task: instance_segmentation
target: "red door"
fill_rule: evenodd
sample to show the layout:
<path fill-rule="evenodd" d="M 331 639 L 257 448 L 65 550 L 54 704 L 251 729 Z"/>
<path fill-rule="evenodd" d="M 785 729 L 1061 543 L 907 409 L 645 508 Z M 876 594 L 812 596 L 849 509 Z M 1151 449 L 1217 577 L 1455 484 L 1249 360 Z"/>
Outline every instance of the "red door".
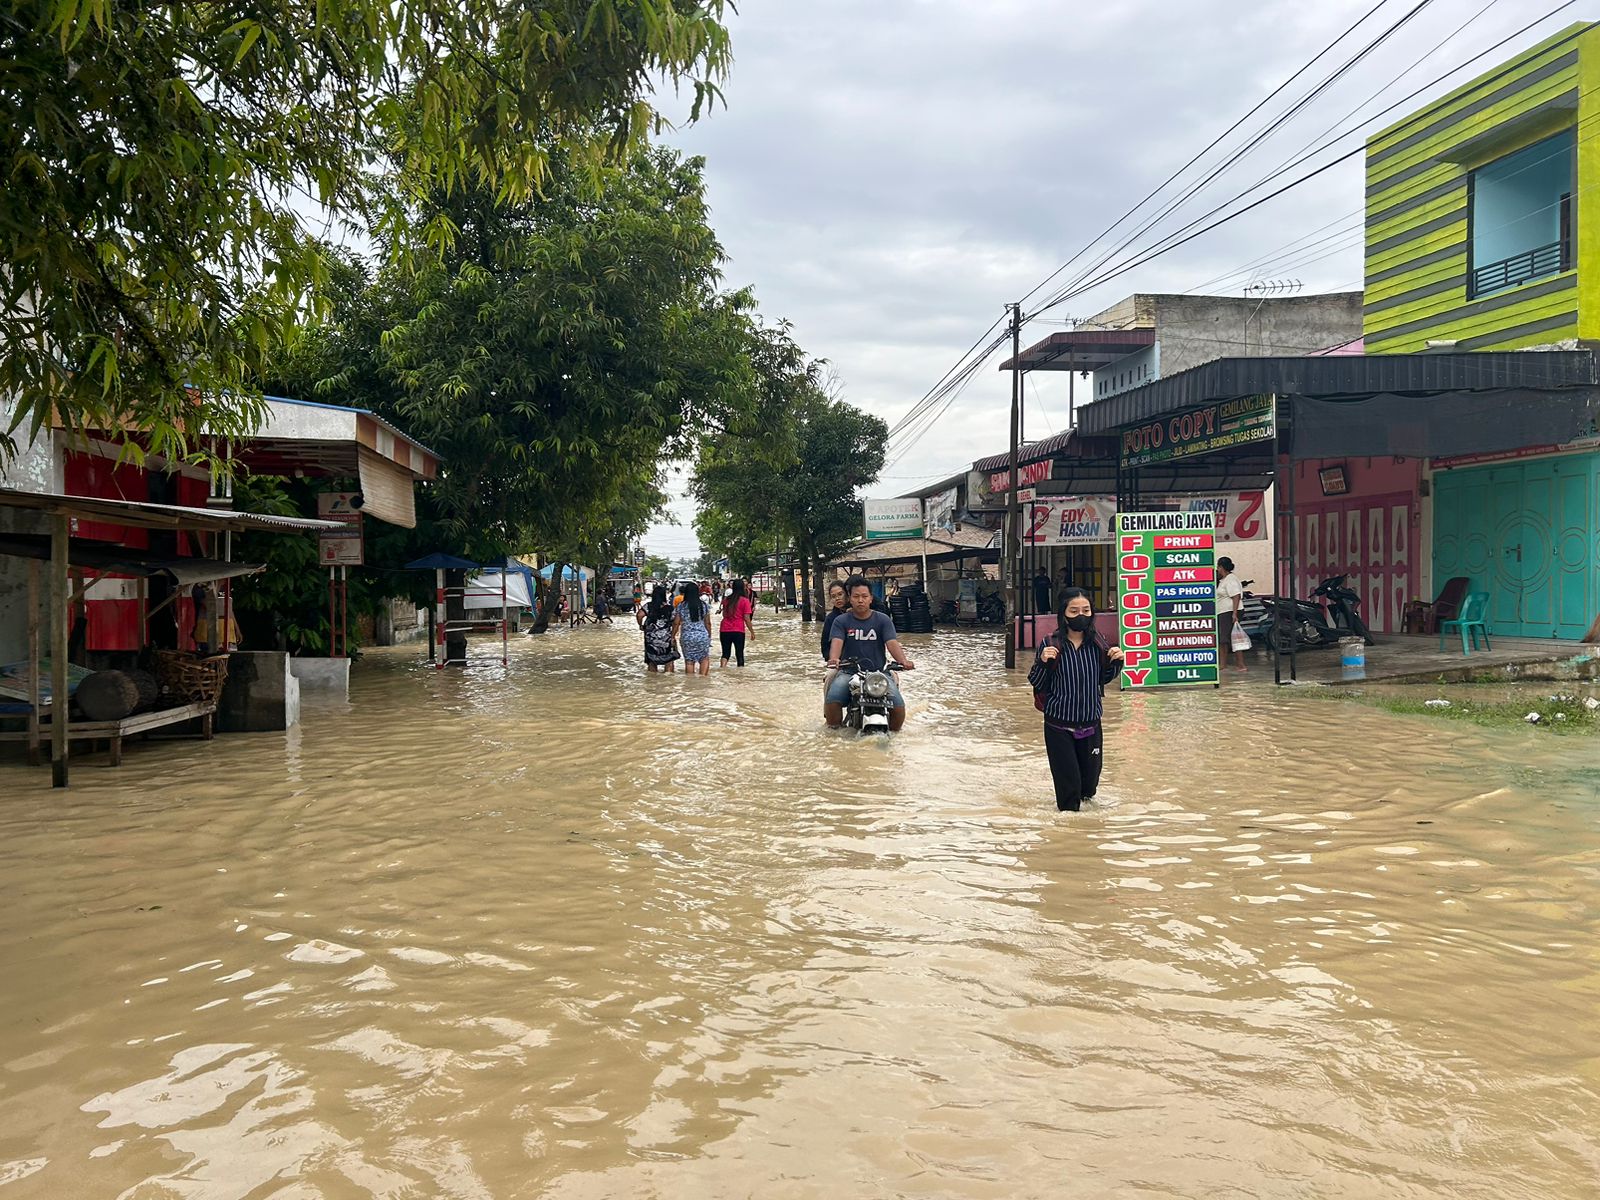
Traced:
<path fill-rule="evenodd" d="M 1350 584 L 1361 594 L 1363 617 L 1374 632 L 1399 632 L 1405 603 L 1416 597 L 1419 581 L 1413 515 L 1417 511 L 1416 496 L 1405 491 L 1381 496 L 1323 500 L 1303 507 L 1295 516 L 1297 538 L 1295 595 L 1306 598 L 1327 577 L 1345 572 L 1353 576 Z"/>

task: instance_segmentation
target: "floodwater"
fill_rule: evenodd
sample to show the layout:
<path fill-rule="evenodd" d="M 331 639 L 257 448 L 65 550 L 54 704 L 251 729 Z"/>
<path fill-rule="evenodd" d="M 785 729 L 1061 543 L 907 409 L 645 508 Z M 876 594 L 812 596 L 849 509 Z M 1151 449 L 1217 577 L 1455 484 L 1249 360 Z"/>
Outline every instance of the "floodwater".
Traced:
<path fill-rule="evenodd" d="M 131 746 L 120 770 L 82 759 L 65 794 L 11 757 L 0 766 L 0 1197 L 263 1200 L 549 1197 L 1593 1197 L 1600 1189 L 1600 762 L 1592 741 L 1391 716 L 1260 687 L 1108 698 L 1107 779 L 1094 811 L 1055 813 L 1029 690 L 997 669 L 994 637 L 965 631 L 912 639 L 911 721 L 893 741 L 859 741 L 821 729 L 811 632 L 766 620 L 744 672 L 645 677 L 630 624 L 519 639 L 508 671 L 485 643 L 466 671 L 431 672 L 414 645 L 371 653 L 354 671 L 350 705 L 312 707 L 293 732 Z"/>

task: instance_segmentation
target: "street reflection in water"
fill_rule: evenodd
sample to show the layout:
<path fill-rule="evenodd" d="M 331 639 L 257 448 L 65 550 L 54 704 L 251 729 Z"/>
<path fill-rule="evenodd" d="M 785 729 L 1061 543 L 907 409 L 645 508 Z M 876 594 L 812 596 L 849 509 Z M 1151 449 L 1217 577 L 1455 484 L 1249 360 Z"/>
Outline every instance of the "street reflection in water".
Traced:
<path fill-rule="evenodd" d="M 428 670 L 416 646 L 373 652 L 355 668 L 349 705 L 311 705 L 295 731 L 131 747 L 120 770 L 81 759 L 66 794 L 10 757 L 0 767 L 0 1197 L 202 1198 L 772 1196 L 1594 1197 L 1600 1189 L 1600 757 L 1588 739 L 1437 723 L 1251 687 L 1108 698 L 1107 781 L 1093 811 L 1055 813 L 1029 689 L 999 669 L 995 636 L 963 631 L 912 639 L 908 729 L 891 741 L 859 741 L 821 728 L 814 634 L 791 618 L 765 619 L 744 672 L 646 677 L 631 621 L 519 640 L 508 671 L 486 646 L 466 671 Z"/>

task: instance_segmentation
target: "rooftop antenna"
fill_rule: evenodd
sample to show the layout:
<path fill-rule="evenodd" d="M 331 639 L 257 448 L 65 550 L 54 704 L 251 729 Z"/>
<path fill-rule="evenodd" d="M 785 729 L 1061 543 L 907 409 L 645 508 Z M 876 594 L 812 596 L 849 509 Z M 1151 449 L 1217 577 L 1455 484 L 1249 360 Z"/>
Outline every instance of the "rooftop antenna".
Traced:
<path fill-rule="evenodd" d="M 1246 296 L 1255 295 L 1260 297 L 1256 306 L 1245 318 L 1243 330 L 1244 356 L 1250 357 L 1249 326 L 1259 313 L 1268 298 L 1290 295 L 1299 292 L 1304 285 L 1297 279 L 1281 279 L 1279 280 L 1257 280 L 1247 284 L 1243 290 Z"/>

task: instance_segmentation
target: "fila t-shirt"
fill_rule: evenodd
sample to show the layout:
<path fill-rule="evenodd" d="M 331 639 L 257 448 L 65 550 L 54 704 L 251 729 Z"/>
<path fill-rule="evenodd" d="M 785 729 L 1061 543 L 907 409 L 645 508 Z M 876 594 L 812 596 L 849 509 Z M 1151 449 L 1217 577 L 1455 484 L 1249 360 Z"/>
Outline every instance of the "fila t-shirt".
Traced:
<path fill-rule="evenodd" d="M 887 662 L 887 643 L 898 638 L 892 619 L 886 614 L 874 611 L 865 619 L 857 618 L 852 611 L 846 610 L 832 617 L 832 638 L 844 640 L 840 659 L 856 659 L 861 670 L 872 671 L 882 670 Z"/>

